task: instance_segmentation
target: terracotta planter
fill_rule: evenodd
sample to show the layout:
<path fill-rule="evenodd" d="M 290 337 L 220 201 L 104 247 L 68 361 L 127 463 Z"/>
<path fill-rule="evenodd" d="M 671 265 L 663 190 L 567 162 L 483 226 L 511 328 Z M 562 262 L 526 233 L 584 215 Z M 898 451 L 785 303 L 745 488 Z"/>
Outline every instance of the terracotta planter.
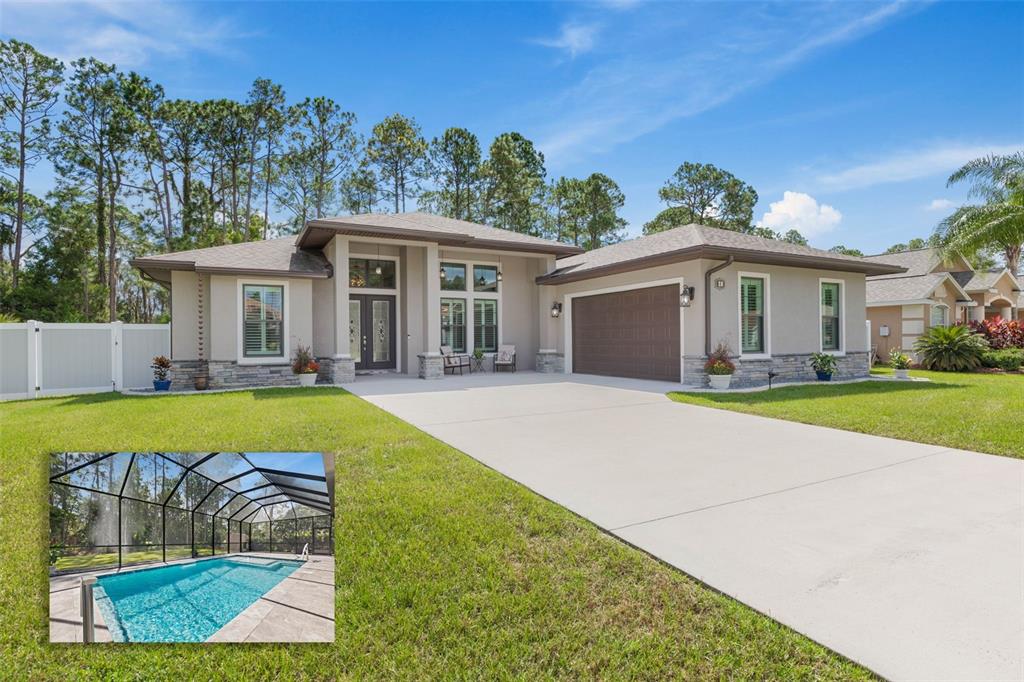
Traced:
<path fill-rule="evenodd" d="M 300 385 L 304 387 L 311 387 L 315 385 L 317 377 L 317 374 L 313 373 L 304 373 L 298 375 L 299 377 Z"/>
<path fill-rule="evenodd" d="M 732 375 L 709 375 L 709 381 L 711 388 L 718 390 L 728 389 L 731 382 Z"/>
<path fill-rule="evenodd" d="M 194 389 L 200 391 L 208 389 L 208 377 L 204 376 L 196 376 L 194 382 Z"/>

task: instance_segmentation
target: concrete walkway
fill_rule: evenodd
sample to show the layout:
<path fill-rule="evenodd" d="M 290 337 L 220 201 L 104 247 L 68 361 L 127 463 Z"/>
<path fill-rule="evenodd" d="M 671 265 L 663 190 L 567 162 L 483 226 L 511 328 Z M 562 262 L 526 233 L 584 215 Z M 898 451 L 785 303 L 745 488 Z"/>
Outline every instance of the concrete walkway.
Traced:
<path fill-rule="evenodd" d="M 433 383 L 405 377 L 360 377 L 350 390 L 693 576 L 891 679 L 1022 679 L 1024 665 L 1024 461 L 675 403 L 663 396 L 673 385 L 639 381 L 521 373 L 451 377 Z"/>

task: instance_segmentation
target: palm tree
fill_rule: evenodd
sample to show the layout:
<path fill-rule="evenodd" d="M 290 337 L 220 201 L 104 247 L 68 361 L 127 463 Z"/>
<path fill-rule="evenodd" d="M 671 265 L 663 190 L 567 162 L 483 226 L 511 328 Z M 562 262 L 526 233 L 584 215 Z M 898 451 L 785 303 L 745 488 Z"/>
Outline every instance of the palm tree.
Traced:
<path fill-rule="evenodd" d="M 962 206 L 940 223 L 935 232 L 934 238 L 944 259 L 956 253 L 971 255 L 988 248 L 997 248 L 1002 252 L 1008 268 L 1015 274 L 1018 270 L 1024 244 L 1024 151 L 1006 155 L 990 155 L 970 161 L 950 176 L 946 186 L 965 181 L 971 182 L 969 196 L 983 200 L 982 204 Z"/>

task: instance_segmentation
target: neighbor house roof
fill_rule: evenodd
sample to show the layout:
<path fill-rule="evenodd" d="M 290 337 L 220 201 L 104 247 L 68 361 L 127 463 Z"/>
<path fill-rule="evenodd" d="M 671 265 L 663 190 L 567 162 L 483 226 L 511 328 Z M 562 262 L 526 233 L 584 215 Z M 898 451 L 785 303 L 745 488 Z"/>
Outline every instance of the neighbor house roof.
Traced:
<path fill-rule="evenodd" d="M 866 282 L 866 301 L 868 306 L 896 305 L 927 302 L 936 288 L 941 284 L 946 283 L 952 284 L 958 295 L 958 301 L 969 303 L 970 299 L 950 273 L 942 272 L 913 276 L 868 278 Z"/>
<path fill-rule="evenodd" d="M 537 283 L 556 284 L 699 258 L 723 259 L 732 256 L 743 262 L 783 265 L 870 274 L 883 274 L 904 272 L 902 267 L 742 233 L 693 224 L 607 246 L 581 254 L 558 260 L 556 270 L 537 278 Z"/>
<path fill-rule="evenodd" d="M 421 212 L 367 214 L 310 220 L 294 242 L 300 247 L 323 248 L 336 233 L 354 236 L 400 239 L 415 241 L 435 242 L 443 246 L 456 246 L 547 254 L 559 256 L 582 253 L 582 248 L 490 226 Z"/>
<path fill-rule="evenodd" d="M 1002 270 L 986 271 L 975 272 L 964 286 L 964 290 L 977 292 L 980 291 L 986 291 L 995 287 L 999 280 L 1005 276 L 1010 278 L 1014 290 L 1020 290 L 1019 282 L 1013 276 L 1007 268 Z"/>
<path fill-rule="evenodd" d="M 133 259 L 131 264 L 153 278 L 165 282 L 170 280 L 169 272 L 175 270 L 185 270 L 211 274 L 281 275 L 300 278 L 327 278 L 330 274 L 330 266 L 320 251 L 295 248 L 294 235 L 282 238 L 225 245 L 149 256 Z"/>
<path fill-rule="evenodd" d="M 920 248 L 899 252 L 873 255 L 865 257 L 868 260 L 896 265 L 906 268 L 906 272 L 887 276 L 896 277 L 908 277 L 929 274 L 942 265 L 942 260 L 937 249 L 933 247 Z M 958 261 L 965 266 L 962 272 L 972 272 L 973 270 L 967 262 L 958 255 L 954 262 Z M 954 277 L 962 273 L 956 272 Z"/>

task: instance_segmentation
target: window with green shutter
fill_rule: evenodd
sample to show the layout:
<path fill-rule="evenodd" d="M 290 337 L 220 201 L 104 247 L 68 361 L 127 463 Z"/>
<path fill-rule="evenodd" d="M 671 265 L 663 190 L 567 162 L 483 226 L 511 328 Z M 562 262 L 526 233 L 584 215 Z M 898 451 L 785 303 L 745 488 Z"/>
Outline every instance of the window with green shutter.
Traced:
<path fill-rule="evenodd" d="M 283 309 L 284 287 L 279 285 L 243 285 L 243 356 L 248 357 L 283 357 L 284 353 L 283 336 L 284 332 L 283 321 Z"/>
<path fill-rule="evenodd" d="M 764 308 L 765 292 L 765 280 L 761 278 L 747 277 L 742 277 L 740 283 L 740 306 L 741 310 L 740 325 L 741 353 L 765 353 L 765 312 Z"/>
<path fill-rule="evenodd" d="M 840 350 L 841 329 L 840 312 L 840 283 L 824 282 L 821 285 L 821 300 L 822 350 Z"/>
<path fill-rule="evenodd" d="M 474 348 L 486 352 L 496 352 L 498 344 L 498 329 L 497 300 L 491 299 L 475 299 L 474 304 Z"/>

